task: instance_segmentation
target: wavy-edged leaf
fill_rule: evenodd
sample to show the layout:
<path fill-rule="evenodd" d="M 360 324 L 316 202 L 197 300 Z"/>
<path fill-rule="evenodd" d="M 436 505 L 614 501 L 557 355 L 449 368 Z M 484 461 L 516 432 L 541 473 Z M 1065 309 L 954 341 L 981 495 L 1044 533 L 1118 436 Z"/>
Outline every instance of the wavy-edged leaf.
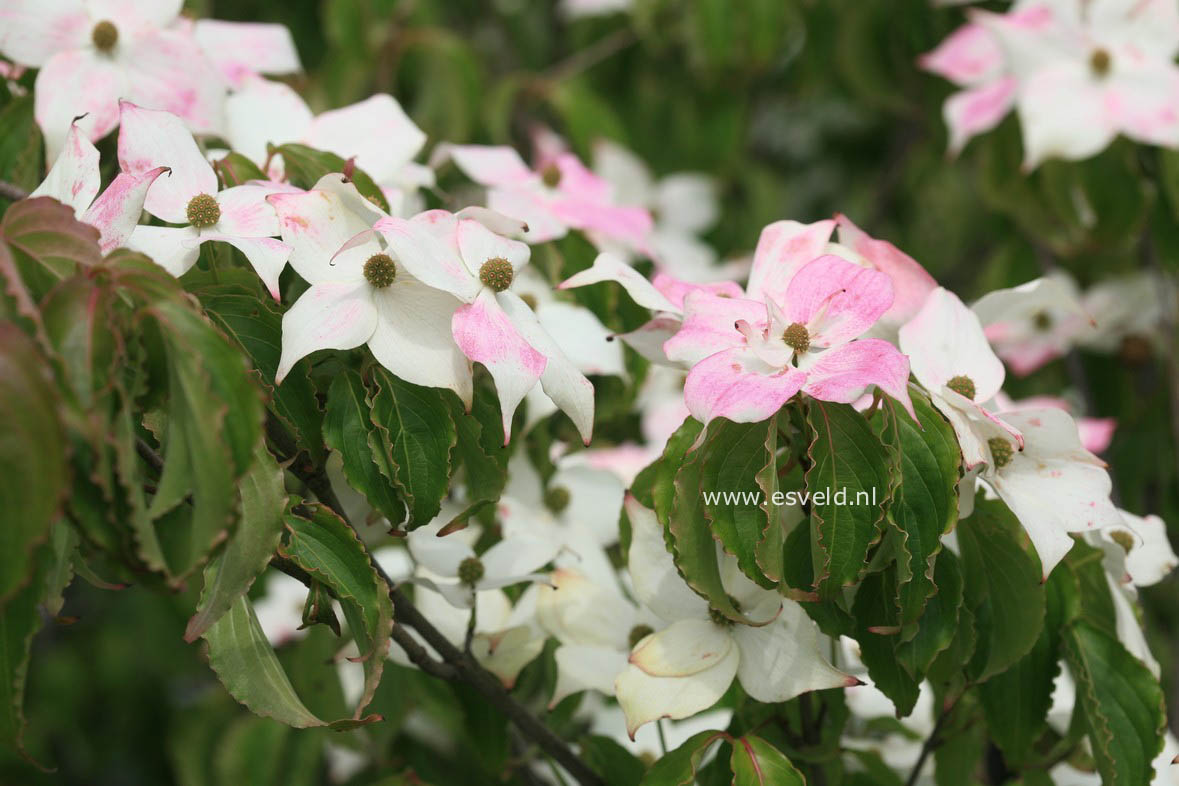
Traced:
<path fill-rule="evenodd" d="M 456 428 L 442 391 L 413 385 L 400 379 L 381 367 L 373 371 L 376 390 L 371 397 L 370 419 L 380 432 L 392 458 L 397 485 L 402 489 L 407 511 L 407 525 L 410 529 L 426 524 L 438 514 L 442 499 L 446 496 L 450 471 L 450 454 L 457 441 Z"/>
<path fill-rule="evenodd" d="M 37 606 L 46 593 L 46 580 L 52 557 L 47 547 L 43 547 L 35 556 L 34 572 L 23 585 L 0 606 L 0 744 L 24 755 L 23 738 L 26 722 L 24 711 L 24 693 L 30 659 L 31 641 L 43 622 Z"/>
<path fill-rule="evenodd" d="M 204 588 L 196 611 L 187 624 L 184 640 L 191 642 L 198 638 L 229 609 L 236 598 L 244 594 L 267 566 L 280 541 L 288 497 L 283 482 L 283 471 L 261 441 L 255 451 L 255 463 L 240 481 L 241 519 L 237 528 L 221 553 L 206 567 Z"/>
<path fill-rule="evenodd" d="M 17 265 L 30 289 L 37 298 L 44 296 L 51 286 L 73 274 L 79 265 L 88 267 L 100 263 L 102 256 L 98 245 L 99 233 L 93 226 L 77 221 L 71 208 L 49 197 L 36 197 L 18 202 L 10 206 L 0 219 L 0 237 L 13 252 Z"/>
<path fill-rule="evenodd" d="M 1166 719 L 1163 693 L 1157 681 L 1143 663 L 1127 651 L 1117 639 L 1081 620 L 1069 626 L 1063 633 L 1063 647 L 1070 670 L 1077 683 L 1077 699 L 1083 711 L 1085 724 L 1102 782 L 1108 786 L 1127 786 L 1149 783 L 1153 778 L 1152 762 L 1162 748 Z"/>
<path fill-rule="evenodd" d="M 365 496 L 372 506 L 394 524 L 401 522 L 405 516 L 405 507 L 394 485 L 395 471 L 389 459 L 379 466 L 377 460 L 386 457 L 386 453 L 370 417 L 367 393 L 358 373 L 346 369 L 336 376 L 329 389 L 323 424 L 323 434 L 327 446 L 340 454 L 344 473 L 350 485 Z M 376 449 L 372 446 L 375 439 Z"/>
<path fill-rule="evenodd" d="M 865 417 L 848 405 L 812 400 L 808 403 L 807 418 L 813 437 L 808 453 L 811 464 L 805 475 L 806 489 L 811 495 L 812 558 L 814 562 L 815 589 L 828 596 L 835 594 L 841 587 L 855 582 L 865 567 L 869 548 L 879 540 L 890 483 L 888 454 Z M 844 491 L 848 497 L 841 505 L 834 496 Z"/>
<path fill-rule="evenodd" d="M 51 384 L 49 368 L 32 340 L 11 323 L 0 323 L 0 412 L 6 413 L 0 421 L 0 501 L 0 590 L 0 604 L 30 582 L 34 566 L 34 551 L 48 539 L 51 525 L 57 517 L 68 486 L 68 474 L 65 435 L 58 411 L 58 396 Z"/>
<path fill-rule="evenodd" d="M 978 635 L 976 650 L 968 667 L 972 680 L 979 682 L 1005 670 L 1028 652 L 1036 642 L 1044 623 L 1045 593 L 1039 560 L 1017 519 L 1000 500 L 984 500 L 980 495 L 976 502 L 973 514 L 960 522 L 957 531 L 961 551 L 966 599 L 973 613 Z"/>
<path fill-rule="evenodd" d="M 958 498 L 957 489 L 961 452 L 952 427 L 923 394 L 912 391 L 911 397 L 918 419 L 916 423 L 894 399 L 887 397 L 882 401 L 881 412 L 886 445 L 896 452 L 899 471 L 899 485 L 888 511 L 888 521 L 900 534 L 899 545 L 902 552 L 898 557 L 898 589 L 899 625 L 911 627 L 901 637 L 917 634 L 911 626 L 921 615 L 927 601 L 938 590 L 934 578 L 934 562 L 942 547 L 941 538 L 958 520 Z"/>
<path fill-rule="evenodd" d="M 912 712 L 919 693 L 919 682 L 901 663 L 896 647 L 899 632 L 898 611 L 894 603 L 898 570 L 891 564 L 886 571 L 872 573 L 865 577 L 857 590 L 852 609 L 856 624 L 856 638 L 860 645 L 861 657 L 875 686 L 893 702 L 898 718 L 907 716 Z"/>
<path fill-rule="evenodd" d="M 770 519 L 759 478 L 763 480 L 767 466 L 776 478 L 773 444 L 777 429 L 776 417 L 757 423 L 745 424 L 719 419 L 710 423 L 704 444 L 698 450 L 702 463 L 698 493 L 720 495 L 704 499 L 704 516 L 711 524 L 712 533 L 727 551 L 735 556 L 742 573 L 768 589 L 776 583 L 765 575 L 757 563 L 757 548 L 769 526 Z"/>
<path fill-rule="evenodd" d="M 289 536 L 280 551 L 333 593 L 340 602 L 365 670 L 365 689 L 356 709 L 355 717 L 359 720 L 377 687 L 384 666 L 392 628 L 393 612 L 388 588 L 377 573 L 364 547 L 353 530 L 329 509 L 321 505 L 304 505 L 297 509 L 307 514 L 290 513 L 285 523 Z"/>
<path fill-rule="evenodd" d="M 911 626 L 912 632 L 903 631 L 896 646 L 898 659 L 912 676 L 920 681 L 936 658 L 950 647 L 959 629 L 963 600 L 963 579 L 959 559 L 952 551 L 944 550 L 937 556 L 933 577 L 936 588 L 934 593 L 927 601 L 920 618 Z"/>

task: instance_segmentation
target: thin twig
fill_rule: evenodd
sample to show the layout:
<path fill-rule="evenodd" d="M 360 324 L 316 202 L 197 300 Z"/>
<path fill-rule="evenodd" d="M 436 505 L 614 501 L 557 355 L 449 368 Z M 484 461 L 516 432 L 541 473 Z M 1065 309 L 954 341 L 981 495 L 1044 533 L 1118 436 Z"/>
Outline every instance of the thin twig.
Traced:
<path fill-rule="evenodd" d="M 537 80 L 543 84 L 550 85 L 578 75 L 638 41 L 638 37 L 632 28 L 622 28 L 599 39 L 592 44 L 574 53 L 545 71 Z"/>
<path fill-rule="evenodd" d="M 472 686 L 493 706 L 513 723 L 521 732 L 561 765 L 581 786 L 605 786 L 605 782 L 573 752 L 566 742 L 510 695 L 498 678 L 486 670 L 468 653 L 455 646 L 423 615 L 370 554 L 370 560 L 376 571 L 388 587 L 396 621 L 415 629 L 430 647 L 434 649 L 457 678 Z M 309 472 L 297 462 L 291 468 L 324 505 L 330 508 L 345 522 L 352 525 L 338 500 L 322 467 L 314 468 Z"/>
<path fill-rule="evenodd" d="M 954 702 L 945 707 L 939 716 L 930 734 L 924 742 L 918 758 L 906 782 L 906 786 L 914 786 L 929 756 L 941 743 L 939 736 L 949 717 L 956 703 Z"/>
<path fill-rule="evenodd" d="M 14 184 L 4 181 L 0 181 L 0 197 L 14 202 L 29 198 L 29 192 Z"/>
<path fill-rule="evenodd" d="M 398 623 L 394 623 L 392 631 L 392 639 L 404 650 L 411 661 L 425 672 L 438 678 L 450 681 L 456 681 L 459 677 L 457 671 L 448 664 L 440 662 L 431 657 L 424 647 L 417 641 L 409 631 Z"/>

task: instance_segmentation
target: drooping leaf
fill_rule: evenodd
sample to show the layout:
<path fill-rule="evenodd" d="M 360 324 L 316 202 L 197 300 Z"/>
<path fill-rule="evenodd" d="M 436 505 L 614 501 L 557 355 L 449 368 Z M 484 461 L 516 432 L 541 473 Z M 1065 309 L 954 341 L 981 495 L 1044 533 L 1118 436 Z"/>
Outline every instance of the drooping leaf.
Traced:
<path fill-rule="evenodd" d="M 807 453 L 812 464 L 806 473 L 806 489 L 811 495 L 812 556 L 814 563 L 815 588 L 825 595 L 832 595 L 841 587 L 855 582 L 866 565 L 868 550 L 879 538 L 890 485 L 887 454 L 865 417 L 848 405 L 812 400 L 808 407 L 807 419 L 814 437 Z"/>
<path fill-rule="evenodd" d="M 937 556 L 933 579 L 936 589 L 934 595 L 928 599 L 920 618 L 911 627 L 910 638 L 905 638 L 906 632 L 903 627 L 897 646 L 898 658 L 910 674 L 918 680 L 925 675 L 935 659 L 951 646 L 959 628 L 963 602 L 963 579 L 958 558 L 952 551 L 944 550 Z"/>
<path fill-rule="evenodd" d="M 33 341 L 11 323 L 0 323 L 0 411 L 5 413 L 0 425 L 0 501 L 0 604 L 30 582 L 34 567 L 34 551 L 48 540 L 51 526 L 58 515 L 68 484 L 65 436 L 58 412 L 58 397 L 51 384 L 51 373 Z"/>
<path fill-rule="evenodd" d="M 1015 516 L 999 500 L 986 500 L 979 496 L 973 514 L 960 522 L 957 529 L 962 556 L 965 596 L 974 616 L 979 635 L 976 650 L 969 667 L 972 678 L 980 682 L 1006 669 L 1026 654 L 1034 645 L 1044 624 L 1045 593 L 1039 561 L 1027 537 Z"/>
<path fill-rule="evenodd" d="M 373 371 L 376 390 L 372 395 L 371 421 L 380 433 L 382 443 L 387 444 L 392 460 L 397 484 L 402 490 L 408 514 L 407 527 L 412 528 L 426 524 L 438 514 L 442 498 L 446 496 L 450 471 L 450 454 L 457 441 L 455 425 L 441 391 L 410 384 L 380 368 Z"/>
<path fill-rule="evenodd" d="M 747 735 L 733 740 L 733 752 L 730 760 L 733 776 L 733 786 L 805 786 L 806 780 L 785 755 L 765 740 L 755 735 Z"/>
<path fill-rule="evenodd" d="M 245 593 L 267 566 L 280 540 L 287 497 L 283 481 L 283 472 L 262 442 L 258 444 L 254 465 L 241 480 L 239 490 L 241 497 L 241 521 L 220 555 L 206 566 L 204 588 L 196 612 L 189 621 L 185 633 L 186 641 L 193 642 L 229 608 L 237 597 Z"/>
<path fill-rule="evenodd" d="M 72 209 L 49 197 L 37 197 L 14 203 L 0 218 L 0 237 L 10 248 L 26 283 L 37 298 L 44 296 L 54 284 L 75 272 L 79 265 L 88 267 L 100 263 L 102 256 L 98 245 L 99 233 L 94 227 L 76 220 Z"/>
<path fill-rule="evenodd" d="M 588 765 L 612 786 L 638 786 L 645 773 L 645 767 L 642 761 L 612 738 L 597 735 L 583 737 L 580 741 L 581 752 Z"/>
<path fill-rule="evenodd" d="M 701 762 L 708 751 L 717 741 L 729 739 L 729 735 L 721 731 L 702 731 L 692 736 L 678 747 L 661 757 L 651 768 L 641 782 L 641 786 L 688 786 L 693 783 Z"/>
<path fill-rule="evenodd" d="M 23 585 L 0 606 L 0 745 L 25 755 L 23 740 L 26 723 L 24 712 L 24 694 L 29 665 L 32 639 L 43 623 L 37 606 L 46 593 L 46 578 L 52 559 L 48 547 L 42 547 L 34 557 L 34 572 Z"/>
<path fill-rule="evenodd" d="M 918 697 L 919 683 L 901 663 L 896 646 L 900 631 L 898 612 L 894 602 L 898 569 L 893 565 L 884 571 L 872 573 L 865 577 L 857 590 L 852 610 L 856 623 L 856 638 L 860 645 L 861 657 L 875 686 L 893 702 L 898 717 L 905 717 L 911 713 Z"/>
<path fill-rule="evenodd" d="M 1166 717 L 1163 693 L 1157 681 L 1144 664 L 1128 652 L 1117 639 L 1081 620 L 1069 626 L 1063 634 L 1063 647 L 1070 670 L 1077 683 L 1077 700 L 1083 712 L 1086 729 L 1103 783 L 1112 786 L 1150 783 L 1153 777 L 1152 761 L 1162 748 Z"/>
<path fill-rule="evenodd" d="M 384 455 L 384 451 L 374 451 L 369 442 L 379 438 L 370 418 L 367 394 L 360 376 L 349 369 L 337 375 L 329 389 L 323 427 L 324 438 L 328 447 L 340 453 L 345 476 L 352 487 L 366 496 L 371 505 L 395 525 L 405 517 L 405 507 L 394 486 L 394 470 L 390 462 L 379 466 L 376 459 Z"/>
<path fill-rule="evenodd" d="M 958 502 L 957 489 L 961 452 L 953 429 L 942 415 L 936 411 L 924 395 L 913 393 L 911 399 L 919 420 L 915 422 L 894 399 L 886 398 L 882 403 L 881 409 L 885 432 L 896 436 L 886 440 L 890 449 L 896 452 L 900 471 L 899 486 L 888 512 L 889 523 L 901 533 L 897 599 L 902 627 L 912 625 L 921 615 L 927 601 L 937 589 L 934 580 L 934 561 L 941 550 L 941 536 L 958 521 Z"/>
<path fill-rule="evenodd" d="M 329 509 L 321 505 L 305 505 L 298 509 L 306 514 L 292 513 L 286 517 L 287 541 L 279 550 L 329 590 L 340 602 L 365 670 L 365 688 L 357 706 L 355 718 L 359 720 L 377 687 L 384 666 L 392 628 L 393 612 L 388 588 L 378 575 L 356 533 Z"/>

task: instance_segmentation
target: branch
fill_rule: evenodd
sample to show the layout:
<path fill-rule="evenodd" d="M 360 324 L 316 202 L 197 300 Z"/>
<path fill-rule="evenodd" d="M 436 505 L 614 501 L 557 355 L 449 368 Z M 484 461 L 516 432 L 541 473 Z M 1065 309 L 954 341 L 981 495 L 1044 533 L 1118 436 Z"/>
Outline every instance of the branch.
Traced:
<path fill-rule="evenodd" d="M 566 742 L 511 696 L 497 677 L 486 670 L 470 655 L 452 644 L 413 604 L 370 553 L 370 562 L 388 587 L 398 625 L 394 627 L 393 637 L 415 663 L 434 676 L 446 679 L 459 679 L 470 685 L 525 735 L 556 761 L 582 786 L 606 786 L 604 781 L 576 755 Z M 321 467 L 313 468 L 308 473 L 306 465 L 299 467 L 297 461 L 291 468 L 324 505 L 331 508 L 347 525 L 352 526 Z M 404 629 L 399 629 L 401 624 L 412 626 L 441 657 L 443 664 L 432 660 Z M 409 645 L 420 653 L 407 648 L 405 639 L 413 642 Z M 423 657 L 426 667 L 414 657 Z"/>
<path fill-rule="evenodd" d="M 924 742 L 918 758 L 904 786 L 914 786 L 917 782 L 921 772 L 929 756 L 942 742 L 939 737 L 956 703 L 954 702 L 944 708 L 937 720 L 933 729 L 928 737 Z"/>
<path fill-rule="evenodd" d="M 392 631 L 392 638 L 407 654 L 410 660 L 425 672 L 441 679 L 455 682 L 459 677 L 457 671 L 450 665 L 436 661 L 429 654 L 418 642 L 409 631 L 398 623 L 394 623 Z"/>
<path fill-rule="evenodd" d="M 6 181 L 0 181 L 0 197 L 14 202 L 28 198 L 30 194 L 22 188 Z"/>

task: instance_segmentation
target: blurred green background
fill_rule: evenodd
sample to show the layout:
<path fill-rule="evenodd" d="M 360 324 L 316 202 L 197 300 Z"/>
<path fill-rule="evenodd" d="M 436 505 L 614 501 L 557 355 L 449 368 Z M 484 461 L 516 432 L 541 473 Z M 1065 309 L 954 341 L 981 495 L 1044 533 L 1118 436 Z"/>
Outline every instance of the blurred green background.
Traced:
<path fill-rule="evenodd" d="M 606 136 L 634 150 L 658 173 L 706 171 L 720 183 L 722 219 L 706 238 L 724 256 L 750 253 L 763 225 L 785 217 L 809 222 L 843 211 L 872 235 L 894 242 L 967 300 L 996 287 L 1021 283 L 1058 264 L 1085 284 L 1147 265 L 1143 237 L 1158 253 L 1156 263 L 1173 271 L 1179 261 L 1179 167 L 1170 155 L 1120 142 L 1093 160 L 1077 163 L 1049 162 L 1030 176 L 1020 174 L 1021 146 L 1015 119 L 970 144 L 959 160 L 948 159 L 940 106 L 952 86 L 919 70 L 915 61 L 963 21 L 961 8 L 934 8 L 928 0 L 636 0 L 632 13 L 570 21 L 548 0 L 198 0 L 187 4 L 194 16 L 286 23 L 292 30 L 307 73 L 291 80 L 317 110 L 341 106 L 384 90 L 396 96 L 432 141 L 511 143 L 527 153 L 534 124 L 550 125 L 587 159 L 594 139 Z M 79 578 L 66 596 L 65 619 L 48 626 L 36 640 L 27 698 L 29 751 L 58 770 L 46 774 L 19 760 L 0 760 L 0 784 L 285 784 L 325 782 L 324 739 L 371 752 L 393 772 L 409 763 L 430 783 L 480 783 L 506 769 L 511 743 L 480 726 L 481 704 L 462 692 L 400 669 L 387 676 L 374 708 L 387 722 L 351 735 L 289 730 L 239 709 L 182 635 L 197 590 L 171 597 L 143 589 L 99 590 Z M 1137 514 L 1157 513 L 1179 528 L 1179 492 L 1169 406 L 1167 358 L 1079 355 L 1008 383 L 1013 397 L 1067 392 L 1093 415 L 1118 417 L 1119 429 L 1109 453 L 1120 505 Z M 1175 576 L 1144 592 L 1148 629 L 1172 704 L 1179 688 L 1179 606 Z M 341 700 L 326 663 L 334 648 L 321 625 L 307 642 L 282 654 L 309 705 Z M 399 733 L 409 708 L 419 707 L 470 750 L 445 760 Z M 519 692 L 538 698 L 553 675 L 543 659 L 526 670 Z M 402 783 L 365 773 L 354 783 Z M 6 96 L 0 117 L 13 117 L 15 99 Z M 570 709 L 562 705 L 554 723 L 569 723 Z"/>

